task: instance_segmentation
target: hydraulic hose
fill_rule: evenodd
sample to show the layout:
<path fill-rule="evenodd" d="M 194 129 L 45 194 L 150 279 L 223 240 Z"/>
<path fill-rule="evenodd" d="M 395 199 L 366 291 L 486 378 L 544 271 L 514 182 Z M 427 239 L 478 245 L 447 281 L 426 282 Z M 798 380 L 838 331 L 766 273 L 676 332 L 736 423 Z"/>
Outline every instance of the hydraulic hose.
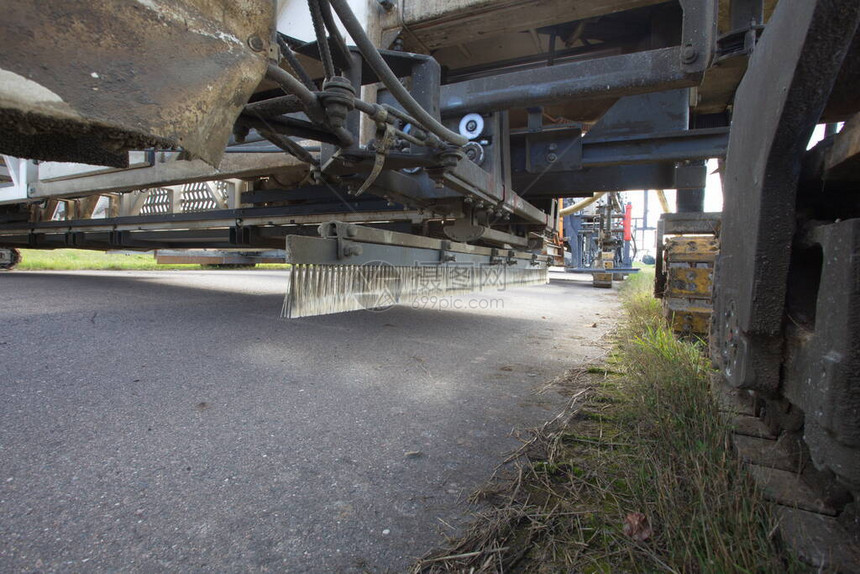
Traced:
<path fill-rule="evenodd" d="M 281 35 L 277 33 L 277 41 L 282 55 L 287 61 L 290 66 L 300 79 L 305 87 L 312 91 L 316 90 L 317 88 L 313 80 L 299 62 L 295 54 Z"/>
<path fill-rule="evenodd" d="M 336 25 L 328 0 L 319 0 L 323 21 L 331 37 L 334 41 L 336 47 L 347 69 L 351 68 L 352 62 L 349 50 L 345 41 Z"/>
<path fill-rule="evenodd" d="M 670 207 L 666 196 L 664 190 L 655 190 L 662 209 L 664 213 L 671 213 L 672 211 Z"/>
<path fill-rule="evenodd" d="M 261 131 L 260 134 L 266 139 L 282 150 L 286 152 L 300 160 L 315 166 L 319 165 L 319 161 L 306 150 L 303 146 L 283 135 L 272 132 Z"/>
<path fill-rule="evenodd" d="M 296 95 L 302 103 L 309 118 L 316 123 L 325 123 L 325 115 L 322 110 L 315 94 L 310 90 L 300 81 L 290 74 L 275 64 L 269 63 L 266 74 L 266 77 L 278 83 L 285 92 Z"/>
<path fill-rule="evenodd" d="M 328 42 L 328 38 L 321 10 L 320 2 L 317 0 L 307 0 L 318 45 L 318 49 L 323 66 L 326 80 L 332 78 L 335 74 L 334 66 Z"/>
<path fill-rule="evenodd" d="M 568 207 L 561 209 L 558 213 L 559 217 L 563 217 L 579 211 L 592 204 L 608 193 L 609 192 L 599 192 L 590 197 L 585 199 Z"/>
<path fill-rule="evenodd" d="M 399 103 L 425 128 L 445 141 L 460 146 L 464 145 L 468 142 L 467 138 L 448 129 L 426 111 L 409 93 L 402 85 L 364 31 L 360 23 L 352 12 L 346 0 L 328 0 L 336 13 L 361 52 L 368 64 Z"/>

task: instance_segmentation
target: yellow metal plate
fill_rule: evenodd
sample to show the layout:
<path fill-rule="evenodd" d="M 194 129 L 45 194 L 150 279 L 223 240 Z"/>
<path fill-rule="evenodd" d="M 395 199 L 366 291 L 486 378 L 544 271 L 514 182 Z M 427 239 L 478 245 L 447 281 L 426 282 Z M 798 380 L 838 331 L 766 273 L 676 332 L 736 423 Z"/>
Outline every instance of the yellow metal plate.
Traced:
<path fill-rule="evenodd" d="M 685 237 L 676 237 L 667 239 L 665 245 L 665 250 L 667 254 L 667 259 L 673 263 L 680 262 L 706 262 L 713 263 L 719 250 L 719 244 L 717 239 L 712 236 L 693 237 L 687 236 Z"/>
<path fill-rule="evenodd" d="M 664 315 L 668 320 L 673 331 L 683 334 L 692 334 L 706 336 L 709 330 L 709 324 L 712 311 L 710 307 L 706 306 L 691 306 L 688 301 L 663 299 L 663 311 Z"/>
<path fill-rule="evenodd" d="M 670 267 L 668 271 L 666 290 L 663 297 L 682 297 L 710 299 L 712 290 L 713 274 L 713 269 L 709 268 L 679 267 Z"/>

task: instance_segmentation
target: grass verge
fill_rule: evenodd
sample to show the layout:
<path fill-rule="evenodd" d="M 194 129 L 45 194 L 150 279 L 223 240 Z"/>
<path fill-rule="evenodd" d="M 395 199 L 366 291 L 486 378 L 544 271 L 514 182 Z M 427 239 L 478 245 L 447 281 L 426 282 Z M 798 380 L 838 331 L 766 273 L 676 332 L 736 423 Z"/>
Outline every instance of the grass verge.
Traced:
<path fill-rule="evenodd" d="M 448 541 L 447 547 L 427 555 L 413 566 L 413 573 L 460 572 L 781 572 L 793 570 L 793 562 L 781 553 L 772 535 L 775 524 L 753 483 L 730 453 L 730 432 L 709 392 L 709 367 L 699 343 L 678 341 L 668 329 L 650 292 L 653 273 L 644 272 L 630 278 L 623 292 L 625 317 L 613 340 L 613 350 L 605 364 L 575 368 L 548 386 L 569 395 L 569 406 L 553 420 L 529 432 L 524 443 L 492 481 L 472 496 L 471 502 L 482 503 L 475 521 L 463 536 Z"/>
<path fill-rule="evenodd" d="M 97 251 L 74 249 L 42 250 L 26 249 L 20 249 L 22 257 L 21 263 L 17 266 L 16 270 L 181 270 L 200 269 L 201 265 L 193 264 L 174 264 L 166 265 L 158 264 L 152 253 L 121 252 L 108 253 Z M 287 268 L 287 264 L 260 264 L 256 268 Z"/>

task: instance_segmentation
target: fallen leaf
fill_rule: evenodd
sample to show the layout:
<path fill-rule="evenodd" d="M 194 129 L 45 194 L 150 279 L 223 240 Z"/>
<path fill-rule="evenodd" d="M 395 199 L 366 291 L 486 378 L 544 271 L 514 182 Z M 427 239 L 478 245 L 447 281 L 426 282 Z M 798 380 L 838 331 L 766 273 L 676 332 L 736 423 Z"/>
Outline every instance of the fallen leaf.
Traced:
<path fill-rule="evenodd" d="M 650 525 L 647 517 L 643 514 L 638 512 L 628 513 L 625 518 L 623 530 L 624 534 L 639 542 L 647 540 L 653 535 L 653 531 Z"/>

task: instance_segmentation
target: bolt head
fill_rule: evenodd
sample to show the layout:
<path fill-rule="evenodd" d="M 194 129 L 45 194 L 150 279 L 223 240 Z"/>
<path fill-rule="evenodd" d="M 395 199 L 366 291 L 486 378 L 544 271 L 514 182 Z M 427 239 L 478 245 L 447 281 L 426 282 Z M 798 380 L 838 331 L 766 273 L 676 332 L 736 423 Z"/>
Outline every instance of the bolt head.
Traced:
<path fill-rule="evenodd" d="M 682 53 L 682 61 L 687 64 L 694 62 L 698 58 L 698 53 L 696 49 L 692 45 L 688 44 L 683 48 Z"/>
<path fill-rule="evenodd" d="M 549 153 L 546 157 L 547 161 L 551 163 L 556 161 L 558 158 L 557 154 L 553 153 Z"/>
<path fill-rule="evenodd" d="M 247 40 L 248 45 L 252 50 L 256 52 L 262 52 L 265 48 L 265 44 L 260 36 L 255 34 L 250 36 Z"/>

